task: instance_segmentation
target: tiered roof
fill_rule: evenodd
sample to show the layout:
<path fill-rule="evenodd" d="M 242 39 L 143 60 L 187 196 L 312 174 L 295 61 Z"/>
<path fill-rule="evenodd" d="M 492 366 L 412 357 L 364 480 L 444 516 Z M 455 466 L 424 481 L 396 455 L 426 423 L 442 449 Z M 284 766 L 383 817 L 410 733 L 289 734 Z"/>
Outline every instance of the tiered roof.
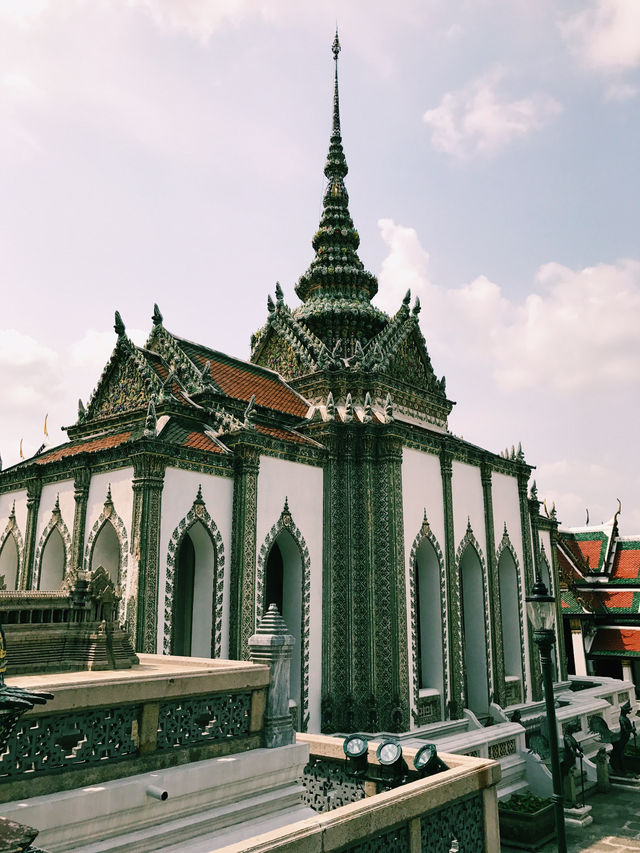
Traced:
<path fill-rule="evenodd" d="M 128 446 L 128 453 L 137 442 L 151 439 L 162 443 L 164 452 L 171 452 L 171 448 L 198 451 L 219 459 L 230 454 L 233 442 L 241 433 L 264 438 L 281 445 L 318 447 L 317 442 L 294 429 L 306 417 L 310 407 L 306 400 L 272 370 L 239 360 L 174 335 L 164 328 L 161 314 L 155 305 L 152 331 L 144 347 L 138 347 L 128 338 L 124 324 L 118 312 L 114 326 L 117 336 L 115 348 L 86 407 L 80 401 L 77 422 L 67 429 L 70 440 L 58 447 L 42 449 L 36 456 L 21 463 L 18 468 L 34 463 L 40 466 L 72 459 L 80 454 L 95 454 Z"/>
<path fill-rule="evenodd" d="M 409 292 L 393 318 L 370 303 L 378 288 L 376 277 L 365 268 L 358 255 L 359 237 L 348 209 L 348 195 L 344 182 L 348 169 L 342 145 L 339 104 L 338 75 L 339 40 L 337 34 L 332 47 L 335 65 L 332 127 L 328 156 L 324 171 L 327 181 L 319 227 L 311 242 L 316 255 L 295 288 L 302 304 L 292 309 L 284 302 L 281 286 L 276 285 L 275 300 L 268 296 L 268 321 L 252 338 L 252 361 L 276 370 L 314 404 L 324 404 L 330 391 L 338 403 L 345 405 L 347 392 L 361 407 L 368 392 L 379 409 L 390 391 L 398 411 L 421 422 L 444 429 L 453 404 L 446 397 L 445 380 L 436 378 L 418 320 L 420 305 L 417 299 L 411 309 Z"/>

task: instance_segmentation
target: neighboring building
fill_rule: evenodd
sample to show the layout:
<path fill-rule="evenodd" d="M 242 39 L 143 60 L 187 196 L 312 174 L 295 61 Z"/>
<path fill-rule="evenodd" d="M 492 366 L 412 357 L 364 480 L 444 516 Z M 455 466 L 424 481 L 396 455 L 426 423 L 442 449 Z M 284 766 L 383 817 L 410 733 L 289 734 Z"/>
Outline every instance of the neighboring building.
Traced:
<path fill-rule="evenodd" d="M 539 684 L 523 602 L 537 569 L 554 592 L 557 520 L 540 515 L 536 493 L 526 494 L 531 470 L 520 448 L 499 456 L 450 434 L 446 423 L 453 404 L 447 397 L 444 378 L 436 378 L 418 320 L 420 305 L 408 295 L 392 318 L 371 304 L 378 282 L 357 257 L 359 238 L 349 214 L 339 116 L 336 37 L 335 95 L 323 214 L 313 241 L 316 256 L 295 287 L 302 304 L 289 309 L 278 286 L 264 326 L 253 337 L 250 364 L 168 332 L 157 306 L 146 346 L 134 346 L 116 312 L 116 347 L 86 408 L 83 404 L 66 442 L 0 473 L 0 570 L 7 588 L 56 590 L 71 569 L 104 567 L 123 592 L 122 610 L 140 652 L 243 658 L 259 617 L 271 601 L 277 604 L 296 639 L 290 693 L 300 729 L 329 731 L 362 729 L 404 731 L 429 722 L 462 716 L 465 707 L 484 717 L 493 699 L 504 708 L 539 696 Z M 560 632 L 558 659 L 565 662 Z"/>
<path fill-rule="evenodd" d="M 562 611 L 569 672 L 579 675 L 585 674 L 625 679 L 634 682 L 637 690 L 640 685 L 640 536 L 620 537 L 618 526 L 619 509 L 614 517 L 601 525 L 558 530 L 557 549 L 562 591 Z"/>

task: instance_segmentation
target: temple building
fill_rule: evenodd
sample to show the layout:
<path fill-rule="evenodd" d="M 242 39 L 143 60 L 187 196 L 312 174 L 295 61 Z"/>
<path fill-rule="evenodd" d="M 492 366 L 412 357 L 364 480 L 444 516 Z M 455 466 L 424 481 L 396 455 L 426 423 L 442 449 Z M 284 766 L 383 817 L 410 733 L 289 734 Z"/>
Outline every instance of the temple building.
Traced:
<path fill-rule="evenodd" d="M 431 722 L 462 717 L 465 708 L 484 718 L 492 701 L 505 708 L 540 696 L 539 676 L 523 601 L 538 572 L 552 592 L 557 592 L 557 519 L 541 513 L 536 491 L 527 491 L 532 469 L 520 448 L 497 454 L 455 436 L 447 427 L 451 409 L 444 378 L 436 375 L 419 325 L 420 303 L 407 295 L 392 317 L 371 304 L 379 283 L 358 257 L 359 237 L 349 212 L 338 96 L 338 41 L 336 35 L 333 116 L 321 221 L 311 243 L 316 254 L 294 289 L 301 302 L 290 308 L 279 285 L 268 299 L 265 325 L 253 335 L 250 361 L 242 361 L 170 331 L 156 305 L 146 345 L 134 346 L 117 311 L 115 348 L 87 404 L 80 403 L 77 421 L 67 429 L 68 440 L 0 473 L 0 573 L 5 589 L 57 589 L 72 572 L 104 569 L 122 592 L 121 619 L 128 624 L 138 652 L 246 659 L 249 640 L 269 603 L 276 603 L 295 639 L 290 690 L 292 710 L 298 729 L 314 731 L 406 731 Z M 558 678 L 566 678 L 562 631 L 558 635 Z"/>
<path fill-rule="evenodd" d="M 588 525 L 578 528 L 559 529 L 557 541 L 557 552 L 560 574 L 563 620 L 569 672 L 578 675 L 606 676 L 631 681 L 640 689 L 640 536 L 621 536 L 618 527 L 620 508 L 612 518 L 600 525 Z"/>

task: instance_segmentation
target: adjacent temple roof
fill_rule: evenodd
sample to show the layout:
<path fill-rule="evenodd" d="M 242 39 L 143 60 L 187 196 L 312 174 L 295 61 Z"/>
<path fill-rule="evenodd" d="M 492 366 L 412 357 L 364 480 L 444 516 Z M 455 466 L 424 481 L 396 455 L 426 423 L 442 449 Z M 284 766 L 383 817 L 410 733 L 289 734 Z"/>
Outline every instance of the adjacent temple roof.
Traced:
<path fill-rule="evenodd" d="M 557 548 L 562 590 L 562 613 L 568 616 L 592 616 L 600 622 L 613 616 L 636 617 L 640 629 L 640 537 L 620 537 L 618 529 L 619 508 L 615 515 L 608 521 L 598 526 L 567 529 L 559 528 Z M 594 642 L 592 653 L 596 652 L 600 646 Z"/>

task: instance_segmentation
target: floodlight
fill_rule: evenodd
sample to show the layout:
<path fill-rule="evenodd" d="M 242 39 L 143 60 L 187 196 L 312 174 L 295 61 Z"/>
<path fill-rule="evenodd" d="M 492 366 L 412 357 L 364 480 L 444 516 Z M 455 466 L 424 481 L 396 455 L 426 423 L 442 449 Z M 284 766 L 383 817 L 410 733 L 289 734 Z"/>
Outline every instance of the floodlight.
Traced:
<path fill-rule="evenodd" d="M 368 762 L 368 741 L 362 734 L 353 734 L 346 737 L 343 742 L 343 750 L 345 754 L 347 762 L 347 772 L 357 776 L 365 775 Z"/>
<path fill-rule="evenodd" d="M 427 743 L 419 749 L 414 758 L 414 768 L 423 776 L 429 776 L 450 768 L 438 757 L 436 744 L 431 743 Z"/>
<path fill-rule="evenodd" d="M 378 747 L 376 752 L 376 756 L 380 764 L 384 766 L 393 766 L 402 759 L 402 748 L 398 742 L 393 740 L 388 740 L 381 743 Z"/>

